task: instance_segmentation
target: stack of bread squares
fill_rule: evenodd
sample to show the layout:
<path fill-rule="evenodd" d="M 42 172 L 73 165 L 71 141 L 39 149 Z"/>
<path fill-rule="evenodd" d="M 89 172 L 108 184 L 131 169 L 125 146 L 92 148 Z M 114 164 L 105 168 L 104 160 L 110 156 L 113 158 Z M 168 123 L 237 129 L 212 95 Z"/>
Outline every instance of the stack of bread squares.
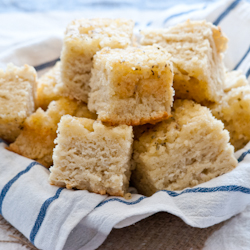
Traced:
<path fill-rule="evenodd" d="M 31 109 L 22 120 L 17 120 L 17 115 L 10 119 L 0 108 L 0 136 L 11 142 L 9 149 L 17 153 L 38 161 L 50 169 L 49 183 L 70 189 L 82 189 L 101 194 L 123 196 L 127 193 L 130 182 L 137 188 L 140 193 L 149 196 L 162 189 L 179 190 L 200 184 L 234 169 L 238 165 L 234 155 L 234 149 L 241 149 L 250 139 L 250 134 L 247 128 L 250 121 L 250 88 L 245 77 L 238 71 L 227 72 L 223 63 L 223 53 L 227 47 L 227 39 L 219 28 L 206 21 L 188 21 L 170 28 L 141 31 L 140 44 L 135 42 L 133 31 L 134 22 L 126 19 L 79 19 L 71 22 L 66 29 L 60 62 L 38 80 L 38 86 L 35 97 L 30 87 Z M 12 100 L 6 95 L 0 95 L 0 101 L 11 106 Z M 29 76 L 29 84 L 23 87 L 28 94 L 27 86 L 35 86 Z M 5 80 L 0 80 L 0 88 L 7 89 Z M 12 85 L 15 80 L 9 80 Z"/>
<path fill-rule="evenodd" d="M 49 168 L 53 163 L 52 159 L 52 155 L 54 146 L 54 141 L 56 137 L 57 125 L 63 115 L 73 115 L 77 117 L 85 117 L 95 119 L 96 115 L 88 110 L 86 104 L 82 103 L 78 103 L 77 101 L 66 98 L 60 98 L 59 100 L 50 102 L 47 110 L 45 111 L 39 108 L 24 121 L 22 131 L 14 142 L 10 144 L 9 149 L 14 152 L 35 160 Z"/>
<path fill-rule="evenodd" d="M 132 20 L 116 19 L 115 20 L 109 19 L 80 19 L 71 22 L 66 29 L 61 57 L 62 69 L 61 73 L 62 81 L 62 94 L 87 103 L 88 102 L 89 82 L 91 75 L 91 70 L 93 62 L 93 56 L 104 47 L 117 48 L 125 48 L 133 43 L 133 29 L 134 23 Z"/>
<path fill-rule="evenodd" d="M 69 97 L 74 97 L 85 102 L 84 96 L 88 96 L 88 107 L 92 112 L 96 112 L 98 116 L 98 121 L 87 119 L 75 118 L 71 116 L 63 117 L 59 123 L 58 134 L 56 141 L 57 145 L 54 150 L 53 159 L 54 166 L 50 168 L 50 183 L 55 185 L 84 189 L 102 194 L 119 195 L 124 196 L 128 189 L 131 172 L 132 160 L 133 129 L 131 125 L 139 125 L 147 123 L 154 123 L 169 118 L 173 99 L 173 71 L 168 52 L 158 46 L 151 46 L 136 48 L 127 45 L 132 45 L 132 28 L 131 21 L 121 20 L 96 20 L 81 20 L 74 23 L 74 27 L 67 30 L 62 55 L 62 72 L 66 72 L 66 65 L 77 64 L 75 68 L 71 67 L 67 72 L 75 76 L 73 70 L 80 71 L 77 67 L 79 59 L 83 68 L 85 61 L 88 66 L 89 73 L 81 71 L 86 76 L 80 79 L 88 79 L 80 85 L 70 79 L 64 80 L 69 76 L 63 73 L 61 79 L 67 89 Z M 81 51 L 65 55 L 71 45 L 67 43 L 70 38 L 79 43 Z M 97 38 L 99 43 L 105 43 L 106 48 L 101 45 L 96 48 Z M 70 30 L 80 31 L 72 37 Z M 82 86 L 83 91 L 81 96 L 77 86 Z M 76 90 L 79 96 L 73 95 Z"/>

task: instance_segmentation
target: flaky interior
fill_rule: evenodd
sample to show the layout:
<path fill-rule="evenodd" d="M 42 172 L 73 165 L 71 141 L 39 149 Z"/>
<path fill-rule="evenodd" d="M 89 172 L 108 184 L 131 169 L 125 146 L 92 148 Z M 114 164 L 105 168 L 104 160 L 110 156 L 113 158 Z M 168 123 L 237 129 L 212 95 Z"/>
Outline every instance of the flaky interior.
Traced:
<path fill-rule="evenodd" d="M 64 116 L 61 120 L 58 131 L 58 136 L 56 140 L 57 145 L 53 155 L 54 164 L 51 169 L 50 180 L 51 184 L 62 186 L 69 188 L 85 189 L 91 191 L 102 194 L 118 195 L 123 196 L 127 191 L 131 172 L 130 169 L 131 166 L 130 161 L 132 150 L 132 127 L 122 125 L 115 127 L 109 127 L 105 126 L 100 122 L 94 122 L 93 120 L 81 118 L 74 118 L 70 116 Z"/>
<path fill-rule="evenodd" d="M 136 169 L 133 173 L 132 178 L 135 185 L 143 194 L 150 195 L 157 191 L 162 189 L 175 190 L 180 190 L 200 184 L 229 171 L 236 167 L 237 163 L 233 153 L 233 147 L 228 143 L 229 139 L 228 131 L 223 130 L 223 124 L 212 116 L 211 112 L 206 108 L 187 100 L 177 100 L 174 105 L 173 113 L 173 117 L 152 127 L 145 127 L 145 131 L 140 131 L 139 139 L 135 140 L 134 145 L 134 159 L 136 163 Z"/>

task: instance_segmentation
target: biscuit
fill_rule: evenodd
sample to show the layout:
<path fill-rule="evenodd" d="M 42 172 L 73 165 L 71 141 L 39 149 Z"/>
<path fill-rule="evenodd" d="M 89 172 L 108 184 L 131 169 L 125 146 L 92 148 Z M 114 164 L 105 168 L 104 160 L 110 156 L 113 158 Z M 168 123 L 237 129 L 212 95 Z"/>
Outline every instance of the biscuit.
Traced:
<path fill-rule="evenodd" d="M 43 108 L 41 109 L 46 110 L 50 102 L 53 101 L 57 100 L 61 98 L 60 90 L 58 87 L 60 80 L 60 69 L 61 65 L 58 61 L 55 66 L 43 75 L 38 79 L 37 94 L 37 106 Z"/>
<path fill-rule="evenodd" d="M 175 100 L 171 118 L 152 127 L 146 127 L 144 131 L 140 131 L 140 135 L 134 137 L 139 139 L 134 141 L 134 159 L 136 167 L 132 174 L 132 179 L 133 183 L 140 193 L 149 196 L 158 191 L 163 189 L 172 190 L 181 190 L 188 187 L 192 187 L 199 184 L 230 171 L 236 167 L 237 161 L 234 156 L 233 146 L 228 143 L 229 139 L 229 132 L 223 129 L 223 123 L 215 119 L 208 108 L 204 107 L 189 100 Z"/>
<path fill-rule="evenodd" d="M 35 104 L 35 95 L 37 84 L 37 77 L 35 69 L 31 66 L 25 65 L 22 67 L 17 67 L 12 64 L 8 64 L 6 71 L 0 70 L 0 138 L 12 143 L 17 137 L 20 133 L 24 122 L 26 118 L 34 112 Z"/>
<path fill-rule="evenodd" d="M 116 48 L 125 48 L 133 43 L 133 30 L 134 22 L 130 20 L 120 19 L 82 19 L 78 20 L 72 21 L 66 29 L 61 57 L 62 66 L 61 67 L 61 76 L 62 84 L 61 92 L 64 96 L 68 96 L 87 103 L 88 99 L 89 86 L 88 85 L 91 76 L 92 60 L 95 53 L 105 47 Z"/>
<path fill-rule="evenodd" d="M 229 91 L 225 93 L 220 103 L 210 106 L 213 115 L 224 123 L 225 128 L 229 131 L 230 135 L 230 140 L 231 144 L 235 147 L 235 151 L 236 151 L 244 147 L 250 140 L 250 131 L 249 127 L 250 123 L 250 85 L 233 88 Z"/>
<path fill-rule="evenodd" d="M 49 179 L 51 184 L 65 187 L 69 189 L 73 188 L 82 189 L 101 194 L 106 194 L 124 196 L 127 191 L 129 184 L 131 163 L 130 165 L 132 149 L 133 135 L 131 126 L 123 125 L 115 127 L 105 126 L 99 121 L 95 121 L 91 119 L 81 118 L 76 118 L 68 115 L 62 117 L 58 127 L 58 135 L 56 141 L 57 144 L 54 151 L 53 156 L 54 165 L 50 169 L 51 173 Z"/>
<path fill-rule="evenodd" d="M 145 30 L 141 32 L 142 36 L 141 43 L 143 45 L 149 45 L 156 44 L 161 46 L 167 50 L 171 54 L 174 68 L 174 81 L 173 85 L 176 99 L 192 99 L 199 103 L 204 104 L 211 102 L 218 102 L 223 94 L 225 74 L 222 59 L 222 52 L 227 48 L 227 39 L 221 32 L 219 28 L 206 21 L 188 21 L 186 22 L 167 29 Z"/>
<path fill-rule="evenodd" d="M 46 167 L 50 167 L 52 164 L 52 158 L 53 148 L 55 147 L 54 142 L 56 135 L 57 125 L 63 115 L 68 114 L 81 117 L 86 117 L 95 119 L 96 115 L 88 111 L 86 104 L 82 103 L 77 103 L 76 101 L 65 98 L 62 98 L 56 101 L 52 101 L 49 105 L 47 110 L 45 111 L 39 108 L 29 117 L 24 122 L 22 131 L 14 143 L 10 144 L 8 149 L 19 154 L 29 158 L 37 161 L 42 164 Z"/>
<path fill-rule="evenodd" d="M 114 125 L 123 124 L 136 126 L 147 123 L 155 123 L 168 118 L 170 116 L 173 99 L 173 90 L 172 86 L 173 80 L 173 73 L 172 64 L 170 61 L 170 55 L 163 49 L 158 46 L 145 46 L 140 48 L 130 47 L 123 49 L 110 49 L 106 48 L 98 52 L 94 57 L 94 61 L 90 83 L 91 91 L 89 95 L 89 99 L 88 108 L 93 112 L 97 112 L 98 116 L 98 120 Z"/>

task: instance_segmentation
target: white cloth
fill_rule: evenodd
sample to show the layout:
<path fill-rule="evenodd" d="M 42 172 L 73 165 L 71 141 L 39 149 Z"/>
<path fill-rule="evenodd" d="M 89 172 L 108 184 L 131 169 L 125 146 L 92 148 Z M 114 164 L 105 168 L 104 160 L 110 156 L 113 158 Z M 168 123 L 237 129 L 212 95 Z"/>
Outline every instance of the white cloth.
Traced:
<path fill-rule="evenodd" d="M 161 191 L 148 198 L 134 193 L 130 201 L 117 197 L 109 197 L 95 194 L 84 191 L 68 190 L 55 187 L 48 184 L 48 170 L 28 159 L 15 154 L 4 149 L 4 143 L 0 143 L 0 212 L 3 216 L 8 221 L 28 238 L 40 249 L 53 250 L 95 249 L 103 242 L 113 227 L 121 228 L 132 224 L 159 211 L 166 211 L 180 217 L 189 225 L 201 228 L 211 226 L 227 219 L 243 211 L 250 202 L 250 144 L 236 154 L 238 159 L 243 152 L 248 152 L 235 170 L 229 173 L 193 188 L 179 192 Z M 219 1 L 210 5 L 205 4 L 177 6 L 171 9 L 162 11 L 141 11 L 137 10 L 115 11 L 91 11 L 67 13 L 68 12 L 0 14 L 0 67 L 5 67 L 6 63 L 12 62 L 19 66 L 25 63 L 35 66 L 40 74 L 49 68 L 59 57 L 62 44 L 63 32 L 68 22 L 75 18 L 86 17 L 126 17 L 137 21 L 136 30 L 147 27 L 165 27 L 188 19 L 206 19 L 219 25 L 229 38 L 229 48 L 225 58 L 225 63 L 229 69 L 239 68 L 249 77 L 250 65 L 250 31 L 250 4 L 240 0 Z M 235 232 L 234 218 L 231 222 L 231 231 L 227 227 L 224 231 L 220 229 L 222 237 L 226 238 L 229 231 Z M 206 249 L 214 249 L 214 243 L 219 238 L 214 234 L 206 245 Z M 225 241 L 220 243 L 220 249 L 232 249 L 233 240 L 229 247 Z M 240 249 L 250 249 L 250 242 L 243 241 L 245 245 Z M 243 212 L 249 217 L 249 209 Z"/>
<path fill-rule="evenodd" d="M 37 163 L 4 149 L 6 145 L 2 142 L 0 146 L 1 161 L 0 166 L 0 214 L 28 238 L 36 246 L 40 249 L 51 250 L 66 249 L 64 250 L 95 249 L 103 242 L 113 227 L 121 228 L 132 224 L 159 211 L 165 211 L 173 214 L 181 218 L 189 225 L 202 228 L 210 226 L 225 220 L 243 211 L 250 202 L 250 143 L 243 149 L 237 152 L 236 156 L 240 161 L 238 167 L 233 171 L 196 187 L 179 192 L 167 191 L 160 191 L 150 197 L 146 197 L 133 193 L 131 201 L 118 197 L 109 197 L 80 190 L 69 190 L 51 186 L 48 182 L 49 170 Z"/>

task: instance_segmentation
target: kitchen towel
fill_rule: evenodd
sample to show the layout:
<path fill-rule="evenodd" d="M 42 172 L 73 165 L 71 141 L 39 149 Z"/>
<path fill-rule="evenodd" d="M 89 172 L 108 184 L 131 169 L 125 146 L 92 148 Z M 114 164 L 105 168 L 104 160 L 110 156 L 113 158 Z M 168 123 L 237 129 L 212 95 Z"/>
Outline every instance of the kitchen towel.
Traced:
<path fill-rule="evenodd" d="M 167 191 L 160 191 L 148 198 L 138 194 L 134 193 L 131 200 L 118 197 L 109 197 L 78 190 L 68 190 L 49 185 L 48 180 L 49 171 L 38 163 L 16 154 L 5 149 L 5 143 L 1 140 L 0 147 L 0 214 L 30 240 L 37 247 L 44 250 L 75 249 L 95 249 L 103 242 L 113 227 L 121 228 L 132 224 L 159 211 L 165 211 L 173 214 L 183 219 L 189 225 L 201 228 L 211 226 L 227 219 L 244 210 L 250 203 L 250 144 L 236 153 L 239 164 L 237 168 L 229 173 L 193 188 L 189 188 L 179 192 Z M 250 72 L 250 4 L 241 0 L 216 2 L 211 4 L 203 3 L 196 5 L 181 5 L 170 9 L 153 11 L 143 10 L 92 11 L 72 12 L 28 13 L 3 13 L 0 17 L 0 67 L 5 67 L 9 61 L 21 66 L 25 63 L 35 66 L 40 75 L 51 67 L 59 58 L 62 44 L 63 32 L 68 22 L 75 18 L 86 17 L 123 17 L 130 18 L 136 21 L 136 31 L 146 27 L 167 27 L 188 19 L 195 20 L 205 19 L 220 26 L 229 39 L 229 47 L 224 59 L 228 70 L 239 69 L 249 78 Z"/>

